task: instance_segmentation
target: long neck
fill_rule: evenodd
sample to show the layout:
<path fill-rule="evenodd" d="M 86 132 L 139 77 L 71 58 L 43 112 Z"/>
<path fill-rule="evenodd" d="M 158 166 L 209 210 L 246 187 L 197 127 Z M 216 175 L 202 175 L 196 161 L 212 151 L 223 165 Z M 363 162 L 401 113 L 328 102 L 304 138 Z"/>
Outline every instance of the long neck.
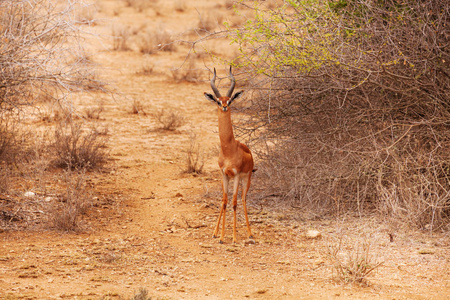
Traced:
<path fill-rule="evenodd" d="M 224 112 L 219 108 L 218 112 L 219 128 L 219 135 L 222 151 L 225 154 L 231 151 L 234 151 L 234 148 L 236 144 L 235 139 L 233 133 L 230 110 Z"/>

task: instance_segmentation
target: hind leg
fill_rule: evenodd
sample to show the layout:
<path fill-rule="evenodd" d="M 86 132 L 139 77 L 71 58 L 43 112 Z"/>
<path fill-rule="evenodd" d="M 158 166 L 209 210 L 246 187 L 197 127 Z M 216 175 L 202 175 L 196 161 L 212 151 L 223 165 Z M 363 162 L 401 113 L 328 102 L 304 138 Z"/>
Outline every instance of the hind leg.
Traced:
<path fill-rule="evenodd" d="M 237 202 L 238 190 L 240 181 L 240 177 L 239 174 L 237 175 L 235 175 L 234 179 L 233 198 L 233 243 L 236 243 L 237 241 L 237 232 L 236 234 L 237 220 L 236 214 L 237 206 Z"/>
<path fill-rule="evenodd" d="M 242 199 L 244 211 L 245 218 L 246 220 L 248 235 L 249 238 L 253 238 L 253 236 L 251 232 L 250 226 L 248 218 L 246 202 L 246 198 L 248 191 L 250 187 L 251 182 L 251 178 L 252 172 L 250 171 L 247 178 L 246 176 L 243 180 L 242 187 L 243 185 L 242 194 Z"/>

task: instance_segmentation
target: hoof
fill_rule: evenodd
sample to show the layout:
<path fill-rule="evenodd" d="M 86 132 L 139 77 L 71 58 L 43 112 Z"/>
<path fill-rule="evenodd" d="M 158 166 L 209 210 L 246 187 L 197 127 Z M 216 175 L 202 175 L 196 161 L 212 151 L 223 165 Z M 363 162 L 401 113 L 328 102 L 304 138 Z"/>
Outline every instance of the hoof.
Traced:
<path fill-rule="evenodd" d="M 212 238 L 217 238 L 217 236 L 215 235 L 213 235 Z"/>
<path fill-rule="evenodd" d="M 223 241 L 221 240 L 218 242 L 221 244 L 223 244 Z"/>
<path fill-rule="evenodd" d="M 251 235 L 250 234 L 249 239 L 254 239 L 254 237 L 255 236 Z"/>

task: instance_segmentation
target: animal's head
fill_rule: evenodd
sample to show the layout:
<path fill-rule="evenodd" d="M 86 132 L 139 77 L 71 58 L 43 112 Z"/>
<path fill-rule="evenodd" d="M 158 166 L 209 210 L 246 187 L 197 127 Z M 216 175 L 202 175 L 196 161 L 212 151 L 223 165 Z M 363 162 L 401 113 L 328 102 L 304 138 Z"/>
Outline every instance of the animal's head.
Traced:
<path fill-rule="evenodd" d="M 233 93 L 235 85 L 235 79 L 233 75 L 232 74 L 231 66 L 230 65 L 229 76 L 231 83 L 231 85 L 226 95 L 227 96 L 222 96 L 216 86 L 215 87 L 216 71 L 214 67 L 214 74 L 212 79 L 211 80 L 211 87 L 214 93 L 214 95 L 206 92 L 204 94 L 207 99 L 217 104 L 219 107 L 223 112 L 227 112 L 229 107 L 233 101 L 239 98 L 243 93 L 243 91 L 236 92 L 234 95 Z"/>

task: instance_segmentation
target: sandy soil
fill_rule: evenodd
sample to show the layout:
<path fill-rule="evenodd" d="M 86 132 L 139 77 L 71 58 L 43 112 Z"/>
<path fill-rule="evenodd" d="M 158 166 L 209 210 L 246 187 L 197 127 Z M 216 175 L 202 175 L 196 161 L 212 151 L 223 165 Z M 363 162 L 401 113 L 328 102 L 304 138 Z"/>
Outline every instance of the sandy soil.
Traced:
<path fill-rule="evenodd" d="M 146 8 L 141 11 L 118 0 L 99 0 L 96 4 L 96 24 L 85 29 L 98 35 L 87 40 L 87 48 L 91 59 L 103 67 L 99 77 L 113 83 L 121 94 L 113 98 L 101 93 L 95 100 L 79 95 L 75 101 L 80 108 L 103 104 L 104 110 L 99 120 L 86 120 L 109 129 L 109 147 L 113 159 L 105 171 L 88 174 L 102 205 L 93 208 L 82 233 L 60 233 L 49 230 L 6 231 L 0 233 L 0 299 L 109 299 L 130 298 L 142 287 L 155 299 L 450 299 L 450 244 L 448 236 L 398 231 L 392 243 L 388 235 L 393 229 L 373 218 L 341 217 L 318 221 L 288 217 L 288 212 L 273 212 L 271 208 L 253 205 L 249 198 L 249 216 L 256 243 L 247 242 L 242 207 L 238 206 L 238 244 L 232 244 L 232 229 L 227 227 L 225 243 L 220 245 L 212 235 L 219 209 L 221 184 L 216 161 L 218 142 L 216 108 L 201 95 L 209 89 L 207 72 L 202 73 L 201 83 L 175 82 L 169 69 L 181 66 L 189 50 L 188 46 L 178 45 L 175 51 L 143 55 L 138 50 L 140 35 L 148 28 L 164 28 L 175 36 L 193 39 L 190 29 L 198 26 L 199 14 L 223 15 L 235 21 L 237 17 L 224 8 L 225 1 L 185 1 L 185 11 L 173 11 L 180 1 L 160 1 L 157 7 Z M 326 253 L 341 237 L 343 254 L 354 254 L 360 243 L 370 240 L 373 260 L 385 263 L 368 276 L 367 286 L 335 281 L 334 262 Z M 186 154 L 193 132 L 206 155 L 204 171 L 201 175 L 184 174 Z M 175 131 L 162 131 L 153 114 L 162 108 L 175 110 L 185 118 L 186 123 Z M 130 51 L 112 51 L 111 29 L 113 24 L 127 26 L 138 32 L 129 39 Z M 224 50 L 228 41 L 212 41 L 207 44 L 218 54 L 231 52 Z M 145 114 L 131 114 L 132 103 L 136 100 L 143 104 Z M 196 61 L 199 68 L 213 65 L 209 58 L 199 55 Z M 310 229 L 321 231 L 321 238 L 308 238 L 306 232 Z M 150 75 L 138 74 L 146 64 L 154 67 Z M 217 63 L 218 72 L 224 76 L 226 67 Z"/>

